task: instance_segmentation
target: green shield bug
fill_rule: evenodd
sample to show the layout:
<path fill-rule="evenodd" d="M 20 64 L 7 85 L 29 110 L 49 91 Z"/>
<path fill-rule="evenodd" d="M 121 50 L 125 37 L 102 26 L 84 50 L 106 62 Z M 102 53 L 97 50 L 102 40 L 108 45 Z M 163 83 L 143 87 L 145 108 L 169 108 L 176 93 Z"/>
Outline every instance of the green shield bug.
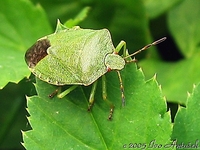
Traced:
<path fill-rule="evenodd" d="M 133 56 L 142 51 L 165 40 L 165 37 L 152 43 L 147 45 L 141 49 L 130 55 L 128 53 L 126 48 L 126 44 L 123 40 L 118 44 L 116 48 L 113 45 L 111 38 L 110 32 L 106 29 L 97 30 L 87 29 L 83 29 L 77 26 L 72 28 L 68 28 L 63 25 L 58 21 L 57 26 L 55 33 L 46 36 L 40 39 L 31 47 L 27 51 L 25 55 L 25 60 L 29 68 L 34 75 L 40 79 L 51 84 L 59 86 L 66 85 L 72 85 L 70 88 L 58 94 L 59 99 L 63 97 L 73 90 L 79 85 L 87 86 L 93 84 L 92 86 L 91 93 L 89 99 L 89 103 L 88 110 L 90 110 L 94 102 L 94 97 L 97 85 L 98 78 L 102 77 L 103 98 L 105 101 L 107 96 L 106 91 L 106 83 L 104 74 L 105 74 L 109 71 L 114 70 L 117 72 L 119 79 L 122 98 L 122 106 L 125 106 L 124 90 L 121 76 L 119 71 L 123 69 L 125 65 L 125 63 L 135 61 L 129 58 Z M 114 105 L 111 104 L 110 111 L 108 119 L 111 120 L 114 109 Z M 123 56 L 119 56 L 118 53 L 123 48 Z M 56 94 L 54 93 L 49 96 L 51 97 Z"/>

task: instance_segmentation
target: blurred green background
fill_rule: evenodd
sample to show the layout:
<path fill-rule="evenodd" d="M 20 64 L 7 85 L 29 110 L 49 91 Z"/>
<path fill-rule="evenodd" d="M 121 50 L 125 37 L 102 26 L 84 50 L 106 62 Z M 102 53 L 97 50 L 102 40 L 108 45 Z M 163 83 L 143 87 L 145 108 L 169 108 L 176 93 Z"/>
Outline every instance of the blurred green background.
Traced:
<path fill-rule="evenodd" d="M 163 92 L 170 105 L 176 104 L 186 105 L 187 91 L 191 91 L 193 85 L 200 81 L 199 77 L 200 73 L 199 68 L 200 32 L 200 0 L 176 0 L 170 1 L 162 0 L 158 1 L 152 0 L 121 0 L 117 1 L 111 0 L 75 0 L 34 0 L 30 1 L 26 0 L 18 0 L 14 2 L 11 0 L 4 0 L 0 2 L 0 73 L 1 71 L 0 79 L 1 83 L 0 88 L 0 149 L 24 149 L 20 142 L 22 142 L 21 130 L 28 130 L 30 127 L 26 118 L 28 114 L 26 111 L 26 102 L 25 95 L 29 96 L 36 93 L 33 85 L 34 77 L 26 78 L 30 75 L 30 71 L 28 70 L 23 58 L 26 50 L 38 39 L 46 34 L 53 33 L 58 18 L 63 23 L 71 18 L 74 18 L 84 7 L 91 7 L 86 19 L 79 24 L 82 28 L 90 28 L 95 29 L 108 28 L 112 36 L 113 42 L 115 46 L 122 40 L 126 41 L 129 52 L 133 52 L 147 44 L 162 37 L 166 36 L 167 40 L 154 48 L 138 55 L 139 65 L 143 70 L 147 79 L 152 77 L 156 72 L 158 78 L 158 82 L 162 85 Z M 35 33 L 44 26 L 44 33 Z M 11 59 L 7 56 L 16 56 L 16 59 Z M 30 28 L 35 30 L 36 32 L 29 32 Z M 30 24 L 25 24 L 26 20 L 29 20 Z M 14 51 L 9 51 L 11 49 Z"/>

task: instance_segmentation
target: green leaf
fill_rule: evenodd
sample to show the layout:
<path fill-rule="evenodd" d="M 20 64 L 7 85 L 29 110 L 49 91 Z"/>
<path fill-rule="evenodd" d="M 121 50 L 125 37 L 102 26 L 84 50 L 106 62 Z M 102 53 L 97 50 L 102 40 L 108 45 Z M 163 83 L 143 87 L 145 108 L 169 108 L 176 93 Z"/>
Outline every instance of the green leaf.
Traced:
<path fill-rule="evenodd" d="M 176 102 L 180 104 L 186 104 L 187 92 L 192 90 L 192 84 L 194 83 L 198 83 L 199 81 L 200 72 L 196 71 L 200 68 L 199 67 L 200 64 L 198 55 L 197 55 L 193 57 L 192 58 L 180 61 L 176 63 L 167 63 L 157 60 L 158 61 L 147 59 L 145 60 L 140 62 L 140 64 L 144 70 L 146 76 L 149 77 L 156 73 L 157 75 L 158 73 L 158 80 L 161 85 L 162 85 L 163 93 L 166 97 L 168 101 L 172 102 Z"/>
<path fill-rule="evenodd" d="M 199 27 L 200 21 L 200 16 L 199 18 L 200 10 L 200 4 L 198 0 L 193 0 L 192 2 L 189 0 L 184 0 L 181 4 L 176 7 L 173 8 L 175 9 L 170 10 L 168 17 L 169 28 L 175 40 L 183 55 L 187 58 L 191 57 L 200 51 L 199 41 L 200 37 L 200 25 Z"/>
<path fill-rule="evenodd" d="M 186 103 L 186 108 L 180 107 L 176 116 L 175 119 L 173 130 L 172 138 L 177 140 L 176 145 L 183 143 L 184 145 L 188 145 L 190 143 L 195 145 L 193 146 L 198 146 L 193 148 L 195 149 L 200 148 L 199 146 L 200 132 L 200 114 L 199 116 L 200 108 L 200 100 L 199 102 L 200 96 L 200 84 L 199 84 L 195 86 L 194 87 L 192 94 L 188 94 L 187 105 Z M 181 148 L 184 149 L 186 148 Z"/>
<path fill-rule="evenodd" d="M 24 53 L 32 44 L 36 40 L 43 35 L 52 32 L 46 18 L 45 14 L 42 9 L 38 6 L 34 6 L 27 0 L 21 0 L 15 1 L 9 0 L 5 0 L 0 2 L 0 21 L 1 19 L 0 28 L 0 73 L 1 71 L 0 78 L 0 89 L 4 87 L 8 82 L 13 82 L 17 83 L 23 78 L 30 75 L 30 71 L 28 70 L 24 60 Z"/>
<path fill-rule="evenodd" d="M 150 37 L 149 35 L 148 18 L 146 17 L 144 3 L 140 0 L 133 0 L 135 1 L 129 0 L 125 0 L 127 1 L 117 1 L 114 6 L 111 5 L 110 11 L 113 13 L 113 11 L 112 7 L 115 7 L 115 12 L 110 20 L 109 30 L 110 30 L 113 36 L 113 40 L 115 44 L 115 45 L 120 42 L 118 41 L 125 40 L 127 44 L 127 48 L 129 49 L 129 53 L 133 53 L 135 49 L 136 50 L 141 48 L 141 45 L 144 45 Z"/>
<path fill-rule="evenodd" d="M 81 86 L 70 93 L 62 99 L 55 97 L 52 99 L 48 99 L 48 94 L 52 93 L 56 88 L 56 87 L 39 80 L 36 83 L 36 89 L 38 93 L 38 96 L 28 97 L 28 110 L 30 114 L 29 120 L 33 130 L 25 132 L 23 132 L 24 144 L 27 149 L 63 149 L 63 147 L 70 149 L 116 149 L 129 148 L 135 143 L 144 143 L 140 148 L 145 146 L 148 147 L 152 146 L 153 141 L 154 143 L 161 144 L 163 148 L 165 144 L 170 143 L 170 137 L 172 129 L 169 113 L 166 113 L 166 103 L 161 93 L 161 89 L 157 84 L 155 77 L 147 81 L 144 81 L 144 77 L 142 71 L 137 69 L 134 64 L 128 64 L 122 72 L 123 84 L 124 84 L 126 100 L 126 106 L 121 109 L 121 96 L 119 82 L 115 71 L 107 73 L 106 77 L 107 79 L 107 86 L 108 100 L 112 102 L 115 106 L 114 113 L 112 121 L 108 121 L 107 118 L 109 114 L 109 105 L 102 100 L 101 89 L 101 82 L 97 82 L 99 83 L 95 97 L 95 103 L 91 112 L 87 112 L 88 102 L 91 86 L 87 87 Z"/>
<path fill-rule="evenodd" d="M 90 9 L 90 7 L 87 7 L 83 8 L 81 12 L 73 19 L 70 19 L 64 23 L 65 26 L 69 28 L 70 28 L 77 25 L 86 18 L 88 13 Z"/>
<path fill-rule="evenodd" d="M 60 0 L 56 2 L 54 1 L 56 0 L 31 0 L 33 3 L 37 4 L 39 3 L 45 11 L 48 16 L 48 18 L 51 24 L 55 26 L 56 24 L 55 20 L 59 19 L 58 18 L 62 21 L 63 20 L 65 21 L 69 19 L 70 18 L 72 18 L 78 14 L 85 6 L 89 6 L 90 5 L 86 5 L 84 1 L 64 0 Z"/>
<path fill-rule="evenodd" d="M 200 33 L 200 25 L 199 27 L 200 22 L 199 15 L 200 11 L 199 9 L 200 5 L 199 1 L 195 0 L 191 2 L 190 0 L 185 0 L 180 3 L 175 7 L 169 11 L 168 18 L 169 28 L 171 32 L 170 32 L 175 40 L 179 48 L 179 51 L 185 56 L 182 60 L 175 62 L 167 62 L 150 59 L 148 60 L 140 61 L 141 66 L 145 71 L 145 75 L 150 78 L 154 73 L 158 74 L 158 81 L 162 86 L 164 95 L 165 95 L 168 101 L 177 103 L 185 105 L 186 103 L 186 96 L 187 96 L 186 92 L 192 90 L 192 85 L 200 82 L 199 75 L 200 77 L 199 67 L 200 63 L 199 58 L 199 54 L 200 49 L 199 45 Z M 168 55 L 172 55 L 170 52 Z M 167 51 L 168 46 L 165 50 Z"/>
<path fill-rule="evenodd" d="M 21 145 L 22 139 L 21 130 L 30 130 L 30 126 L 28 125 L 26 116 L 28 115 L 28 114 L 25 109 L 27 107 L 26 103 L 26 99 L 24 95 L 33 95 L 33 91 L 35 93 L 37 93 L 32 90 L 32 93 L 30 93 L 30 89 L 35 89 L 32 83 L 33 82 L 27 81 L 27 79 L 24 79 L 17 84 L 12 83 L 8 83 L 1 91 L 0 89 L 0 119 L 0 149 L 21 149 L 24 147 Z"/>
<path fill-rule="evenodd" d="M 151 19 L 152 17 L 152 19 L 157 17 L 162 14 L 171 7 L 178 3 L 178 2 L 182 0 L 175 0 L 171 1 L 161 0 L 157 1 L 153 0 L 144 0 L 144 2 L 147 14 Z"/>

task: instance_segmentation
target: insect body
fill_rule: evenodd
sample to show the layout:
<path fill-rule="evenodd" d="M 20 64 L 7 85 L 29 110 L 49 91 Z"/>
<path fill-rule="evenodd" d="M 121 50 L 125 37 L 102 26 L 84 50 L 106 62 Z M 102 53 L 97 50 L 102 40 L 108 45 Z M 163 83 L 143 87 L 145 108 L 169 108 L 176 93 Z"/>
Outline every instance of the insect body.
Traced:
<path fill-rule="evenodd" d="M 82 85 L 87 86 L 93 84 L 92 89 L 89 100 L 89 111 L 94 101 L 94 96 L 97 84 L 97 80 L 107 72 L 111 70 L 116 70 L 119 76 L 122 94 L 122 105 L 125 104 L 122 81 L 119 70 L 123 69 L 126 62 L 127 55 L 125 42 L 121 41 L 117 47 L 115 48 L 112 43 L 111 37 L 109 31 L 106 29 L 99 30 L 83 29 L 79 27 L 67 28 L 58 21 L 56 32 L 53 34 L 44 37 L 38 40 L 32 47 L 28 49 L 25 55 L 25 59 L 28 66 L 32 73 L 37 77 L 42 80 L 54 85 L 73 85 L 68 89 L 57 96 L 61 97 L 61 98 L 77 87 L 77 85 Z M 148 45 L 131 56 L 141 51 L 146 49 L 151 46 L 159 43 L 166 39 L 164 38 L 153 43 Z M 110 111 L 109 119 L 111 119 L 113 111 L 113 106 L 112 104 Z M 119 56 L 118 53 L 123 47 L 123 57 Z M 106 99 L 106 92 L 104 88 L 104 95 L 104 99 Z M 103 78 L 103 82 L 105 85 L 105 78 Z"/>
<path fill-rule="evenodd" d="M 38 77 L 43 80 L 55 85 L 64 85 L 69 84 L 74 85 L 74 84 L 87 86 L 91 84 L 104 74 L 107 72 L 108 68 L 120 70 L 124 67 L 125 63 L 124 59 L 118 55 L 114 54 L 113 53 L 115 49 L 112 43 L 108 29 L 99 30 L 95 30 L 83 29 L 75 27 L 77 28 L 68 29 L 60 31 L 45 37 L 39 40 L 27 51 L 26 56 L 26 61 L 31 71 Z M 118 66 L 113 64 L 114 61 L 118 62 Z M 115 60 L 112 62 L 113 58 Z M 42 59 L 41 53 L 43 57 Z"/>

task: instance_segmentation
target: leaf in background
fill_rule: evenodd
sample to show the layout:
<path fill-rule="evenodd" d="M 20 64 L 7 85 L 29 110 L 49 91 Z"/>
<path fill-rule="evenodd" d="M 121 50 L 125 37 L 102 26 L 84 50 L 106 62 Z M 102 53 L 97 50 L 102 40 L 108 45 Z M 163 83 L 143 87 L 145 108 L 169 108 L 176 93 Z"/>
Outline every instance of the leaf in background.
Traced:
<path fill-rule="evenodd" d="M 145 143 L 147 148 L 150 142 L 154 140 L 158 144 L 163 144 L 170 143 L 170 138 L 172 127 L 170 121 L 170 117 L 169 113 L 166 113 L 166 103 L 163 97 L 162 97 L 160 88 L 154 78 L 145 82 L 143 74 L 141 70 L 137 70 L 134 64 L 128 64 L 122 72 L 122 76 L 125 90 L 126 102 L 126 106 L 121 109 L 121 95 L 119 86 L 119 82 L 115 71 L 106 74 L 107 82 L 108 99 L 115 104 L 114 116 L 112 121 L 108 121 L 107 119 L 109 112 L 109 106 L 102 100 L 101 91 L 101 86 L 100 81 L 95 97 L 95 104 L 90 113 L 85 110 L 87 110 L 90 87 L 79 87 L 62 99 L 55 97 L 53 99 L 49 99 L 47 95 L 56 89 L 56 87 L 48 84 L 37 79 L 36 88 L 39 96 L 28 97 L 28 110 L 30 114 L 29 120 L 33 130 L 23 132 L 24 144 L 27 149 L 61 149 L 65 148 L 72 149 L 111 149 L 128 148 L 133 143 Z"/>
<path fill-rule="evenodd" d="M 158 75 L 157 79 L 162 86 L 163 92 L 169 102 L 177 102 L 177 103 L 185 105 L 186 104 L 187 92 L 188 90 L 192 89 L 192 83 L 197 83 L 199 82 L 200 72 L 196 71 L 199 69 L 200 62 L 199 64 L 199 56 L 197 55 L 196 57 L 192 57 L 192 58 L 180 61 L 176 63 L 168 63 L 162 62 L 158 60 L 157 61 L 148 59 L 140 62 L 140 63 L 144 70 L 145 75 L 148 77 L 152 76 L 156 71 Z"/>
<path fill-rule="evenodd" d="M 90 9 L 90 7 L 86 7 L 84 8 L 83 8 L 79 14 L 73 19 L 71 19 L 67 20 L 64 24 L 66 27 L 71 28 L 74 26 L 76 26 L 87 17 L 87 15 Z"/>
<path fill-rule="evenodd" d="M 51 30 L 44 12 L 39 6 L 35 7 L 27 0 L 20 0 L 16 1 L 10 0 L 4 0 L 0 2 L 0 46 L 0 73 L 1 71 L 0 78 L 0 90 L 9 82 L 13 82 L 17 83 L 26 76 L 30 76 L 30 71 L 28 70 L 24 60 L 24 53 L 36 40 L 42 36 L 51 32 Z"/>
<path fill-rule="evenodd" d="M 155 18 L 164 13 L 165 11 L 169 10 L 169 8 L 177 4 L 177 3 L 181 1 L 182 0 L 175 0 L 171 1 L 161 0 L 157 1 L 153 0 L 144 0 L 144 2 L 147 14 L 151 19 Z"/>
<path fill-rule="evenodd" d="M 126 41 L 127 45 L 128 50 L 129 48 L 129 53 L 132 53 L 138 49 L 140 49 L 142 44 L 143 45 L 150 39 L 149 32 L 148 23 L 148 19 L 145 14 L 145 10 L 143 2 L 139 0 L 133 0 L 135 1 L 129 0 L 125 0 L 127 1 L 117 1 L 113 7 L 115 8 L 112 18 L 111 18 L 109 27 L 108 27 L 112 34 L 113 40 L 115 44 L 115 45 L 121 41 L 122 40 Z"/>
<path fill-rule="evenodd" d="M 83 1 L 65 0 L 60 0 L 55 2 L 55 0 L 31 0 L 34 4 L 38 4 L 39 3 L 45 11 L 48 16 L 48 19 L 53 26 L 56 26 L 56 24 L 55 20 L 60 19 L 62 23 L 70 18 L 74 18 L 80 11 L 81 10 L 85 7 L 89 6 L 91 5 L 87 5 L 87 1 Z M 89 3 L 92 1 L 88 1 Z"/>
<path fill-rule="evenodd" d="M 173 130 L 172 139 L 177 139 L 177 144 L 181 144 L 182 142 L 186 145 L 189 143 L 195 144 L 195 143 L 199 145 L 200 135 L 200 114 L 199 116 L 200 108 L 200 84 L 196 85 L 198 86 L 194 86 L 194 88 L 192 94 L 188 94 L 187 105 L 186 103 L 186 108 L 180 107 L 176 115 Z M 195 149 L 199 149 L 200 147 L 198 146 L 197 148 L 193 148 Z M 182 149 L 184 149 L 183 147 Z"/>
<path fill-rule="evenodd" d="M 171 33 L 177 42 L 181 52 L 184 54 L 185 58 L 177 62 L 170 63 L 168 62 L 164 62 L 152 60 L 147 60 L 140 61 L 140 64 L 145 71 L 145 75 L 150 78 L 154 73 L 158 73 L 158 81 L 162 86 L 163 90 L 163 94 L 167 97 L 167 101 L 174 102 L 181 104 L 186 104 L 186 95 L 187 91 L 192 91 L 192 86 L 195 82 L 197 84 L 200 80 L 199 75 L 200 77 L 199 67 L 200 63 L 199 58 L 200 54 L 199 50 L 200 34 L 200 21 L 199 17 L 200 11 L 199 9 L 200 5 L 199 1 L 194 0 L 194 1 L 185 0 L 175 7 L 169 11 L 168 21 L 170 27 Z"/>
<path fill-rule="evenodd" d="M 185 0 L 181 3 L 176 7 L 175 7 L 169 11 L 168 20 L 169 28 L 173 36 L 175 41 L 183 55 L 187 58 L 189 58 L 195 55 L 200 52 L 200 45 L 199 47 L 200 41 L 200 25 L 199 27 L 200 21 L 200 16 L 199 18 L 200 10 L 200 1 L 198 0 L 193 0 L 192 2 L 189 0 Z"/>
<path fill-rule="evenodd" d="M 24 109 L 27 107 L 26 102 L 25 95 L 32 95 L 36 93 L 32 90 L 29 89 L 34 89 L 34 87 L 32 83 L 26 79 L 22 79 L 18 84 L 13 83 L 9 83 L 1 90 L 0 91 L 0 138 L 0 150 L 4 149 L 8 150 L 13 149 L 21 149 L 24 147 L 21 145 L 22 139 L 21 130 L 30 130 L 30 127 L 27 122 L 28 122 L 26 117 L 28 114 L 26 110 Z"/>

